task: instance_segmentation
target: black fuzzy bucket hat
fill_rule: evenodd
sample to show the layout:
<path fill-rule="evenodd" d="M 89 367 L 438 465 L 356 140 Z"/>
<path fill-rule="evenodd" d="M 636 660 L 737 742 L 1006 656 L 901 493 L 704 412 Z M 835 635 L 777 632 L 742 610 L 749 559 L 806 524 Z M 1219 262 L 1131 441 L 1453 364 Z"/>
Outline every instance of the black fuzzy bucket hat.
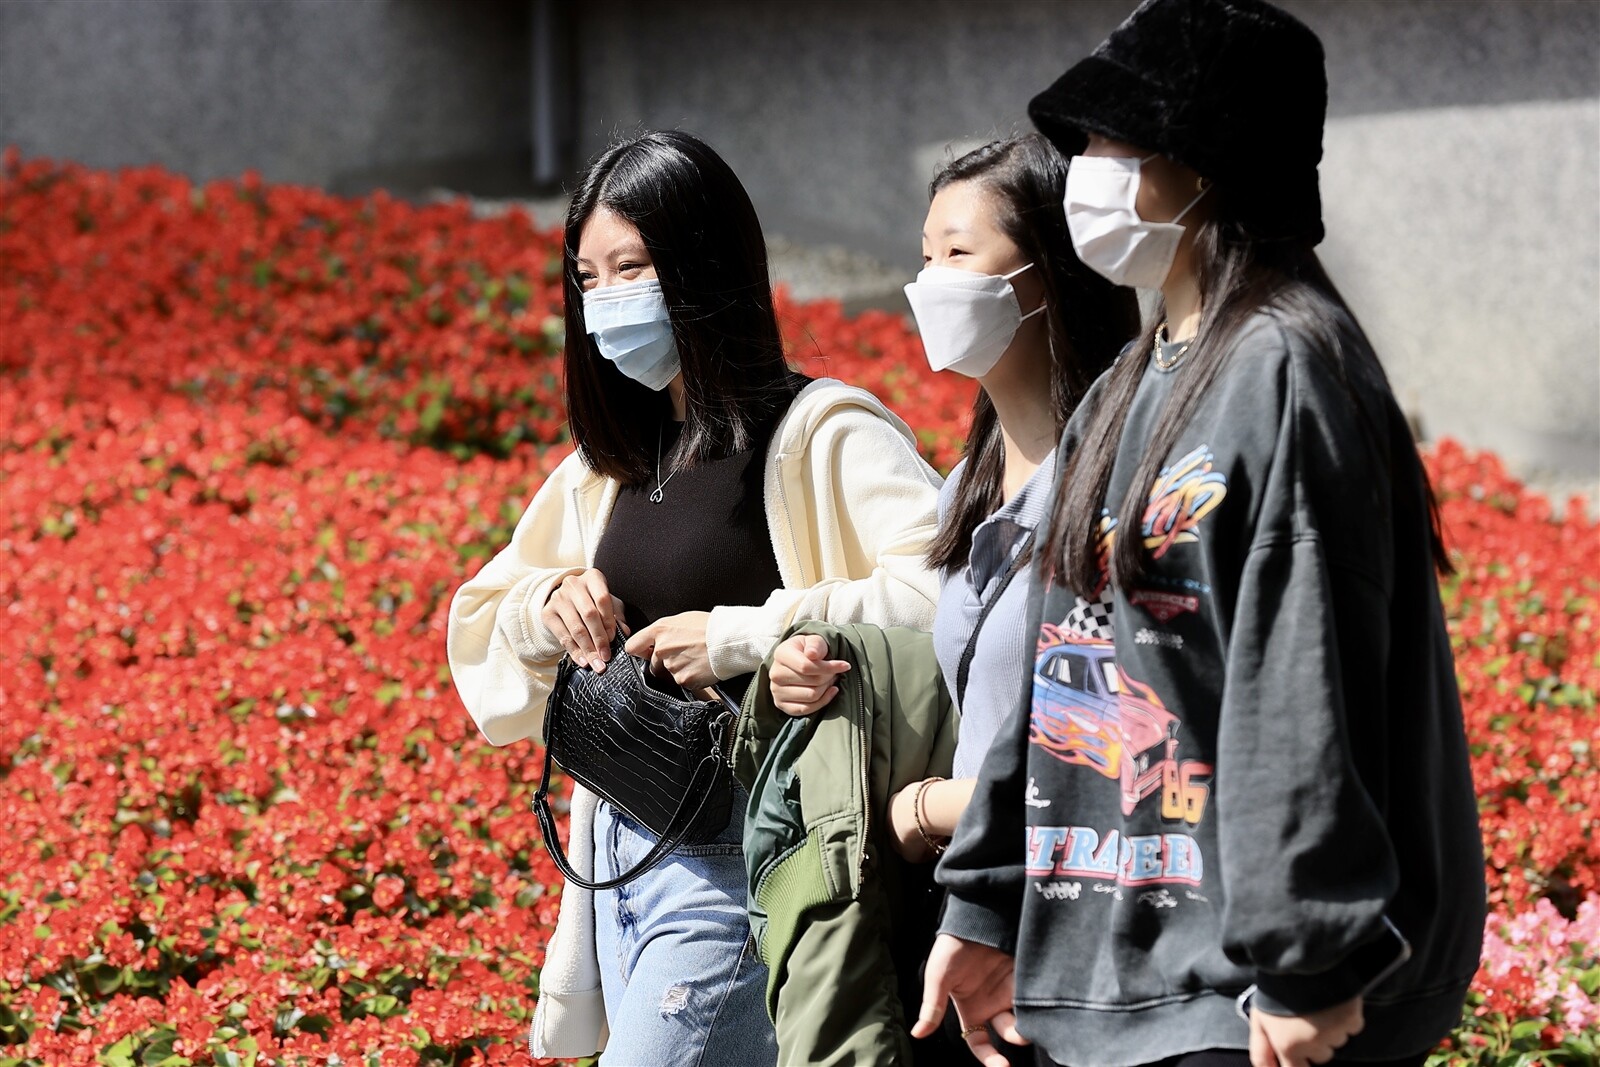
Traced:
<path fill-rule="evenodd" d="M 1215 182 L 1232 215 L 1254 239 L 1320 241 L 1323 235 L 1318 178 L 1327 95 L 1323 50 L 1314 32 L 1290 15 L 1261 0 L 1145 0 L 1103 43 L 1029 103 L 1029 115 L 1041 132 L 1067 156 L 1081 154 L 1090 132 L 1162 153 Z"/>

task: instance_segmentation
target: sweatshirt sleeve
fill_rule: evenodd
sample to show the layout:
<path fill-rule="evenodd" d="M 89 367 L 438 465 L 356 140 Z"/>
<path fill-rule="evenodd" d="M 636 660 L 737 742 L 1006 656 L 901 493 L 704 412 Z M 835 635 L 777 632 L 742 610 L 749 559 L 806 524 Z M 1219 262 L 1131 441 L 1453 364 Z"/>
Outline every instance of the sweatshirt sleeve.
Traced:
<path fill-rule="evenodd" d="M 447 655 L 453 681 L 466 707 L 486 739 L 497 746 L 538 735 L 542 729 L 543 709 L 563 647 L 538 616 L 553 587 L 568 575 L 581 572 L 587 564 L 567 493 L 584 471 L 578 453 L 573 453 L 546 479 L 519 522 L 510 543 L 454 593 L 448 618 Z"/>
<path fill-rule="evenodd" d="M 729 679 L 755 670 L 792 624 L 810 619 L 842 625 L 857 622 L 928 630 L 938 596 L 938 574 L 928 568 L 925 552 L 937 529 L 937 502 L 941 478 L 917 453 L 912 440 L 889 420 L 864 408 L 846 405 L 829 412 L 812 432 L 800 460 L 804 484 L 797 488 L 779 483 L 788 528 L 773 528 L 772 537 L 805 539 L 808 551 L 788 545 L 790 555 L 820 559 L 824 574 L 808 575 L 810 586 L 777 590 L 760 606 L 720 606 L 711 611 L 706 638 L 712 669 L 718 678 Z"/>
<path fill-rule="evenodd" d="M 1326 1008 L 1355 996 L 1373 975 L 1355 964 L 1353 952 L 1382 934 L 1385 910 L 1398 886 L 1398 866 L 1382 812 L 1382 784 L 1392 759 L 1399 774 L 1404 753 L 1386 753 L 1382 722 L 1398 710 L 1385 707 L 1386 673 L 1407 666 L 1388 663 L 1391 565 L 1386 465 L 1373 459 L 1386 446 L 1365 426 L 1356 393 L 1321 356 L 1290 351 L 1288 395 L 1252 545 L 1243 561 L 1229 640 L 1219 726 L 1216 789 L 1221 874 L 1225 892 L 1223 945 L 1230 958 L 1257 971 L 1257 1006 L 1271 1014 L 1296 1015 Z"/>
<path fill-rule="evenodd" d="M 950 844 L 936 868 L 936 880 L 948 890 L 940 931 L 1014 955 L 1026 884 L 1025 861 L 1025 820 L 1026 772 L 1032 693 L 1032 658 L 1030 654 L 1026 673 L 1017 679 L 1017 697 L 983 762 L 968 806 L 960 818 Z M 1031 572 L 1025 634 L 1037 635 L 1043 612 L 1044 596 L 1036 569 Z"/>

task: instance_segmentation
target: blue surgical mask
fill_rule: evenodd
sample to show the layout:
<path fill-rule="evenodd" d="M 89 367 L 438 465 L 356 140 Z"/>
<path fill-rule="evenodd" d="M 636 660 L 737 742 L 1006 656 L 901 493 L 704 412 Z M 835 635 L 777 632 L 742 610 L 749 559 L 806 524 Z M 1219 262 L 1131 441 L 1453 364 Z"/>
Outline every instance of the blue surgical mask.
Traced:
<path fill-rule="evenodd" d="M 614 363 L 623 374 L 654 391 L 661 391 L 680 372 L 680 361 L 675 345 L 669 312 L 658 280 L 652 279 L 587 290 L 583 295 L 583 311 L 586 328 L 604 357 Z"/>

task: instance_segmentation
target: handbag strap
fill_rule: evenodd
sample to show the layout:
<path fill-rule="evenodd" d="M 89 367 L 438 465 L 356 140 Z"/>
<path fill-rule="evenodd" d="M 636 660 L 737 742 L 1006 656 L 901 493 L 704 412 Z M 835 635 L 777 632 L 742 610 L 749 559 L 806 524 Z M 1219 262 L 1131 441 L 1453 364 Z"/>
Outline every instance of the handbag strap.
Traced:
<path fill-rule="evenodd" d="M 714 755 L 705 756 L 692 778 L 688 790 L 669 824 L 668 832 L 662 835 L 640 861 L 630 870 L 610 879 L 598 881 L 584 878 L 573 869 L 557 835 L 554 816 L 548 801 L 548 788 L 553 760 L 547 746 L 541 782 L 534 799 L 534 806 L 551 860 L 568 882 L 590 891 L 613 889 L 634 880 L 658 865 L 682 843 L 715 791 L 717 774 L 726 765 Z M 701 789 L 696 788 L 709 768 L 709 778 Z M 695 803 L 694 811 L 685 818 L 690 803 Z"/>
<path fill-rule="evenodd" d="M 616 888 L 639 877 L 658 865 L 684 841 L 717 789 L 719 771 L 732 772 L 721 756 L 723 741 L 720 731 L 715 734 L 716 748 L 701 761 L 665 832 L 631 870 L 608 880 L 597 881 L 584 878 L 573 869 L 558 836 L 548 797 L 553 759 L 551 748 L 551 727 L 559 711 L 555 706 L 546 709 L 544 737 L 545 755 L 540 784 L 535 794 L 533 806 L 552 861 L 568 882 L 590 891 Z M 566 679 L 575 668 L 569 656 L 562 656 L 551 692 L 558 694 L 564 692 Z M 738 707 L 719 686 L 712 686 L 723 705 L 737 713 Z M 613 639 L 613 656 L 626 656 L 620 631 Z M 684 817 L 691 803 L 696 803 L 693 812 Z"/>
<path fill-rule="evenodd" d="M 958 710 L 965 706 L 965 695 L 972 661 L 974 657 L 980 632 L 989 615 L 1021 568 L 1034 539 L 1034 531 L 1029 531 L 1002 576 L 997 587 L 982 607 L 958 664 L 956 702 Z"/>

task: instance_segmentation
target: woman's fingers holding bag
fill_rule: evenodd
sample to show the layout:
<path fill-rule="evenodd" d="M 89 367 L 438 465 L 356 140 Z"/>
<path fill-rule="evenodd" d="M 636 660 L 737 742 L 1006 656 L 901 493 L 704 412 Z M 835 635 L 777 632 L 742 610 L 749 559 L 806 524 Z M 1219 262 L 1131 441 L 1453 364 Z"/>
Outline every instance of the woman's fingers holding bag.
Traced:
<path fill-rule="evenodd" d="M 601 671 L 610 658 L 610 644 L 622 622 L 623 603 L 609 592 L 604 575 L 598 569 L 591 569 L 565 577 L 551 593 L 541 613 L 541 620 L 577 663 Z"/>
<path fill-rule="evenodd" d="M 625 649 L 632 655 L 649 659 L 652 671 L 660 676 L 671 676 L 679 685 L 692 690 L 714 685 L 719 679 L 711 668 L 707 643 L 707 629 L 710 617 L 708 612 L 692 611 L 662 618 L 641 629 L 626 642 Z"/>
<path fill-rule="evenodd" d="M 781 686 L 773 684 L 771 690 L 775 706 L 785 714 L 795 717 L 801 717 L 814 714 L 826 707 L 839 692 L 839 687 L 832 685 L 826 685 L 820 688 L 809 686 Z"/>
<path fill-rule="evenodd" d="M 583 627 L 575 609 L 565 601 L 556 601 L 553 596 L 541 613 L 541 621 L 559 641 L 564 651 L 580 666 L 587 666 L 587 656 L 584 648 L 574 634 L 574 628 L 582 632 Z"/>
<path fill-rule="evenodd" d="M 828 645 L 822 637 L 812 634 L 794 635 L 780 644 L 774 654 L 768 678 L 775 705 L 786 714 L 800 716 L 812 714 L 826 706 L 839 691 L 834 680 L 851 667 L 848 661 L 827 659 Z"/>
<path fill-rule="evenodd" d="M 841 659 L 828 659 L 829 647 L 825 639 L 815 634 L 802 634 L 790 639 L 793 644 L 791 652 L 796 670 L 811 684 L 823 682 L 849 670 L 851 666 L 849 661 Z"/>

